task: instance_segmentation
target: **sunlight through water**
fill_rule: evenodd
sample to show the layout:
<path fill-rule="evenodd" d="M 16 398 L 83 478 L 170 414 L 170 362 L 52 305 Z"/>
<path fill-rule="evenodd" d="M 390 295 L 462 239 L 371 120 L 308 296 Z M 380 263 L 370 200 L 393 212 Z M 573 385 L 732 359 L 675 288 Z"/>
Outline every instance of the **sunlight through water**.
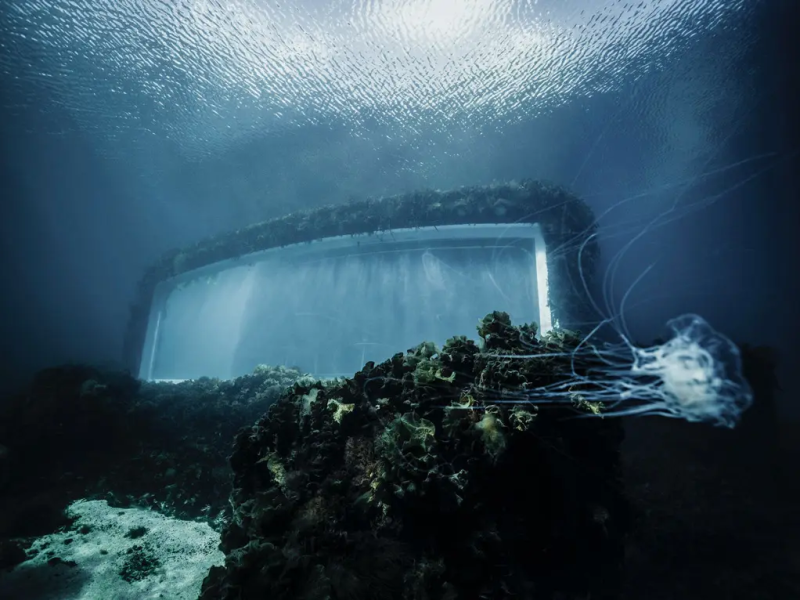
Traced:
<path fill-rule="evenodd" d="M 406 131 L 437 131 L 459 123 L 494 128 L 534 117 L 564 102 L 614 90 L 668 64 L 670 57 L 742 12 L 749 3 L 742 0 L 702 0 L 643 2 L 606 0 L 302 0 L 280 2 L 261 0 L 17 0 L 5 8 L 0 35 L 5 40 L 0 57 L 0 72 L 21 84 L 35 82 L 54 96 L 59 107 L 71 112 L 78 126 L 106 140 L 142 141 L 151 136 L 170 139 L 185 156 L 206 156 L 240 140 L 311 124 L 341 122 L 356 133 L 369 123 L 403 126 Z"/>

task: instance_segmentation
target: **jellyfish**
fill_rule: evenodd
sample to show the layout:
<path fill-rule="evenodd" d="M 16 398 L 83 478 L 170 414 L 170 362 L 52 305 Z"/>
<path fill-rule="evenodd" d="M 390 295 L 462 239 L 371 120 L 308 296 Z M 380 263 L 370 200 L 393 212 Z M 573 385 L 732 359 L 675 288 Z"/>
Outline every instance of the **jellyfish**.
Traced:
<path fill-rule="evenodd" d="M 612 417 L 654 415 L 708 423 L 722 427 L 733 428 L 753 401 L 753 393 L 742 373 L 741 356 L 738 348 L 728 337 L 717 331 L 702 317 L 696 314 L 686 314 L 673 318 L 666 323 L 671 336 L 665 342 L 644 347 L 633 344 L 625 319 L 625 307 L 635 286 L 645 277 L 652 267 L 646 268 L 626 291 L 617 307 L 612 309 L 611 282 L 621 259 L 619 255 L 614 257 L 603 282 L 603 307 L 594 299 L 582 271 L 581 278 L 586 296 L 602 318 L 569 352 L 542 353 L 540 348 L 533 349 L 528 358 L 568 357 L 572 371 L 564 381 L 509 394 L 490 402 L 495 403 L 528 403 L 540 405 L 572 405 L 593 406 L 595 410 L 580 413 L 581 417 Z M 599 331 L 609 326 L 619 342 L 600 341 Z M 578 252 L 579 270 L 583 263 L 582 254 L 586 240 Z M 519 359 L 518 354 L 505 357 Z M 624 252 L 631 248 L 627 243 Z"/>
<path fill-rule="evenodd" d="M 706 320 L 695 314 L 686 314 L 672 319 L 667 324 L 672 336 L 666 342 L 647 347 L 638 347 L 623 336 L 621 343 L 597 345 L 582 340 L 571 353 L 539 353 L 525 356 L 532 358 L 563 357 L 570 354 L 572 375 L 563 381 L 494 399 L 491 403 L 529 403 L 539 405 L 574 404 L 578 401 L 600 404 L 600 410 L 581 413 L 583 417 L 616 417 L 636 415 L 655 415 L 711 424 L 732 429 L 739 421 L 742 413 L 753 403 L 752 390 L 742 374 L 740 350 L 730 339 L 712 328 Z M 578 363 L 586 368 L 577 369 Z"/>
<path fill-rule="evenodd" d="M 547 249 L 550 260 L 562 253 L 578 252 L 579 285 L 599 318 L 571 351 L 547 354 L 540 347 L 531 349 L 530 359 L 553 357 L 568 358 L 572 369 L 564 381 L 536 388 L 504 393 L 489 403 L 530 403 L 538 405 L 570 405 L 591 403 L 595 410 L 578 413 L 579 418 L 657 415 L 730 428 L 735 427 L 742 415 L 753 403 L 753 392 L 743 375 L 740 351 L 730 339 L 715 329 L 701 316 L 689 313 L 670 319 L 667 323 L 669 334 L 667 341 L 644 347 L 634 344 L 626 320 L 626 313 L 635 289 L 656 265 L 647 265 L 617 301 L 614 294 L 619 270 L 624 258 L 638 242 L 657 229 L 713 204 L 717 200 L 773 167 L 773 162 L 715 193 L 690 202 L 683 202 L 686 189 L 702 179 L 774 156 L 770 153 L 751 157 L 701 174 L 691 180 L 676 182 L 685 189 L 673 195 L 665 208 L 636 228 L 635 232 L 610 259 L 596 298 L 583 271 L 585 248 L 601 234 L 613 237 L 629 232 L 636 223 L 626 220 L 616 225 L 603 228 L 597 227 L 606 216 L 644 195 L 638 194 L 620 200 L 600 214 L 590 230 L 580 231 L 559 247 Z M 609 328 L 612 335 L 600 337 Z M 508 358 L 519 359 L 521 355 L 509 355 Z M 556 322 L 554 332 L 560 331 Z"/>

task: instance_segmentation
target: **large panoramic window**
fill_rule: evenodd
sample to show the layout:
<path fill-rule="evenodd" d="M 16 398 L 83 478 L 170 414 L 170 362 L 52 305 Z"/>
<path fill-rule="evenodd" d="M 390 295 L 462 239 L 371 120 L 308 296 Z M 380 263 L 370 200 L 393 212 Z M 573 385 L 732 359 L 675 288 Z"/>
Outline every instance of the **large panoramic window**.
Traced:
<path fill-rule="evenodd" d="M 476 323 L 494 309 L 508 312 L 515 323 L 538 322 L 545 331 L 552 326 L 547 301 L 547 276 L 544 244 L 539 227 L 531 224 L 503 225 L 465 225 L 392 230 L 378 234 L 335 237 L 265 251 L 191 271 L 160 284 L 153 301 L 140 372 L 142 379 L 176 380 L 209 376 L 228 378 L 250 372 L 259 364 L 296 366 L 319 377 L 351 375 L 370 360 L 382 361 L 427 339 L 440 344 L 455 334 L 476 338 Z"/>

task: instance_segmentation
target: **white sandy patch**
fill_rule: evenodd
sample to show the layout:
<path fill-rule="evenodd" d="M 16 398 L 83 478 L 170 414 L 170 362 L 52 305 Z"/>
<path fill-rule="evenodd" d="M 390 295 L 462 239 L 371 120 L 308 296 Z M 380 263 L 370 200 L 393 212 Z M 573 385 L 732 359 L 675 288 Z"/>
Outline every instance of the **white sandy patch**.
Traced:
<path fill-rule="evenodd" d="M 31 550 L 37 550 L 37 555 L 8 572 L 0 575 L 0 598 L 7 600 L 146 600 L 151 599 L 194 600 L 198 597 L 203 579 L 211 566 L 222 564 L 224 557 L 218 549 L 219 534 L 205 524 L 173 519 L 147 510 L 111 508 L 105 501 L 78 501 L 67 509 L 68 514 L 79 518 L 70 530 L 45 536 L 36 540 Z M 128 537 L 130 530 L 142 527 L 146 529 L 145 534 L 135 538 Z M 137 569 L 142 557 L 153 568 Z M 47 562 L 57 556 L 62 562 L 52 565 Z M 129 582 L 120 575 L 127 572 Z"/>

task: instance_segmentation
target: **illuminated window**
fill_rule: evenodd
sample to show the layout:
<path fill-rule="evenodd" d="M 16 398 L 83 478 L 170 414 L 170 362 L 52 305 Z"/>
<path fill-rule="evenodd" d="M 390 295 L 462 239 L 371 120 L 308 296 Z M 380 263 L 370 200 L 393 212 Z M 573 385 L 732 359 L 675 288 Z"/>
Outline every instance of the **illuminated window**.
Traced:
<path fill-rule="evenodd" d="M 296 366 L 319 377 L 350 376 L 369 360 L 380 362 L 425 340 L 440 344 L 456 334 L 476 338 L 476 323 L 490 311 L 508 311 L 514 323 L 538 322 L 543 330 L 551 329 L 545 248 L 540 228 L 536 224 L 491 225 L 459 225 L 385 231 L 378 234 L 335 237 L 263 251 L 191 271 L 159 284 L 154 294 L 139 372 L 141 379 L 176 380 L 205 376 L 229 378 L 251 372 L 257 364 Z"/>

